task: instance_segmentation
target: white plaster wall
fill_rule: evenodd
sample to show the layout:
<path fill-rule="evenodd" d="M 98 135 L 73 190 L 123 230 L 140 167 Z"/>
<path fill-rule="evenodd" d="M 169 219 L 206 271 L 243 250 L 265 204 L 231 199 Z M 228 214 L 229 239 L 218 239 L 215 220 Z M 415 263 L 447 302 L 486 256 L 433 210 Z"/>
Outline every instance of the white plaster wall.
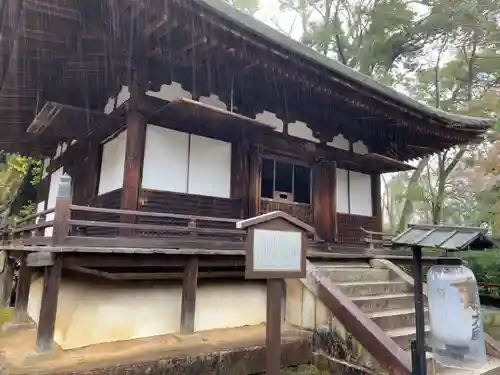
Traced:
<path fill-rule="evenodd" d="M 230 143 L 195 135 L 191 135 L 189 162 L 188 194 L 192 194 L 225 198 L 230 198 L 231 168 L 231 145 Z"/>
<path fill-rule="evenodd" d="M 214 94 L 210 94 L 210 96 L 206 97 L 207 96 L 202 96 L 199 98 L 199 102 L 202 103 L 218 108 L 225 110 L 227 110 L 228 109 L 225 103 L 219 99 L 219 96 Z"/>
<path fill-rule="evenodd" d="M 51 160 L 49 158 L 45 158 L 43 161 L 42 179 L 43 177 L 44 179 L 47 175 L 47 169 L 49 165 Z"/>
<path fill-rule="evenodd" d="M 120 341 L 152 336 L 176 333 L 180 330 L 181 290 L 180 283 L 156 281 L 112 282 L 101 281 L 97 282 L 82 281 L 75 278 L 64 277 L 61 282 L 55 331 L 55 341 L 64 349 L 72 349 L 99 343 Z M 201 284 L 198 288 L 195 321 L 195 331 L 199 331 L 262 324 L 266 319 L 266 289 L 263 283 L 244 281 L 219 282 L 213 281 Z M 43 278 L 38 278 L 32 282 L 28 306 L 28 314 L 38 324 Z"/>
<path fill-rule="evenodd" d="M 380 369 L 380 367 L 374 359 L 366 350 L 345 328 L 338 320 L 333 313 L 302 284 L 300 280 L 286 280 L 286 320 L 289 324 L 309 330 L 326 329 L 332 332 L 335 338 L 341 340 L 352 349 L 351 353 L 353 361 L 364 366 L 375 369 Z"/>
<path fill-rule="evenodd" d="M 274 127 L 276 132 L 283 132 L 283 121 L 278 118 L 277 118 L 275 114 L 267 111 L 264 111 L 264 112 L 257 114 L 255 118 L 258 121 L 263 123 Z"/>
<path fill-rule="evenodd" d="M 330 323 L 333 316 L 331 312 L 306 288 L 305 288 L 300 280 L 291 280 L 286 280 L 285 319 L 289 324 L 309 330 L 313 330 L 319 327 L 327 325 Z"/>
<path fill-rule="evenodd" d="M 55 207 L 59 186 L 63 173 L 63 169 L 59 168 L 58 170 L 54 171 L 50 177 L 49 191 L 48 195 L 47 208 L 49 209 Z"/>
<path fill-rule="evenodd" d="M 288 126 L 288 133 L 291 137 L 292 136 L 310 141 L 314 142 L 319 143 L 319 139 L 314 137 L 312 130 L 308 128 L 306 123 L 299 121 L 295 121 L 297 122 L 289 123 Z"/>
<path fill-rule="evenodd" d="M 353 143 L 353 152 L 364 155 L 367 154 L 368 154 L 369 151 L 367 147 L 363 142 L 358 140 L 357 142 Z"/>
<path fill-rule="evenodd" d="M 45 211 L 45 207 L 46 201 L 42 201 L 37 204 L 37 213 L 39 213 Z M 36 222 L 38 223 L 40 221 L 40 217 L 37 217 Z M 45 233 L 47 230 L 46 228 Z"/>
<path fill-rule="evenodd" d="M 338 213 L 349 213 L 349 189 L 348 185 L 349 171 L 342 169 L 337 169 L 336 174 L 337 183 L 336 186 L 336 207 Z"/>
<path fill-rule="evenodd" d="M 326 144 L 332 147 L 342 149 L 348 151 L 349 151 L 350 147 L 350 144 L 348 140 L 341 134 L 335 136 L 332 141 Z"/>
<path fill-rule="evenodd" d="M 152 125 L 148 125 L 146 132 L 146 139 L 143 169 L 142 188 L 149 189 L 176 192 L 187 193 L 189 154 L 189 134 L 173 130 Z"/>
<path fill-rule="evenodd" d="M 130 98 L 130 94 L 129 87 L 123 84 L 120 90 L 117 95 L 109 98 L 107 103 L 104 109 L 104 114 L 109 114 L 113 112 L 116 106 L 116 108 L 117 108 L 124 103 Z"/>
<path fill-rule="evenodd" d="M 45 211 L 45 207 L 46 201 L 42 201 L 37 204 L 37 213 L 39 213 Z"/>
<path fill-rule="evenodd" d="M 373 214 L 371 190 L 371 176 L 367 174 L 341 169 L 337 169 L 337 186 L 336 192 L 337 212 L 342 213 L 346 213 L 354 215 L 368 216 L 372 216 Z"/>
<path fill-rule="evenodd" d="M 168 129 L 152 125 L 148 125 L 146 136 L 145 154 L 143 170 L 142 188 L 225 198 L 230 198 L 231 168 L 231 144 L 227 142 Z"/>
<path fill-rule="evenodd" d="M 59 185 L 61 178 L 63 174 L 63 168 L 60 168 L 52 173 L 50 177 L 49 191 L 48 195 L 47 204 L 47 209 L 55 208 L 58 193 Z M 45 229 L 45 233 L 44 235 L 48 237 L 52 236 L 53 232 L 53 228 L 50 227 Z M 54 213 L 51 213 L 46 216 L 46 221 L 50 221 L 54 220 Z"/>
<path fill-rule="evenodd" d="M 350 171 L 349 175 L 350 181 L 350 204 L 351 214 L 356 215 L 368 216 L 372 216 L 371 179 L 370 175 Z"/>
<path fill-rule="evenodd" d="M 146 94 L 147 95 L 168 101 L 173 101 L 182 98 L 187 98 L 192 99 L 192 94 L 188 91 L 183 89 L 179 82 L 173 82 L 169 85 L 162 85 L 159 91 L 155 92 L 156 91 L 147 91 Z"/>
<path fill-rule="evenodd" d="M 126 143 L 127 131 L 124 131 L 115 138 L 105 143 L 103 147 L 100 176 L 98 190 L 98 195 L 104 194 L 111 191 L 121 188 L 123 185 Z"/>

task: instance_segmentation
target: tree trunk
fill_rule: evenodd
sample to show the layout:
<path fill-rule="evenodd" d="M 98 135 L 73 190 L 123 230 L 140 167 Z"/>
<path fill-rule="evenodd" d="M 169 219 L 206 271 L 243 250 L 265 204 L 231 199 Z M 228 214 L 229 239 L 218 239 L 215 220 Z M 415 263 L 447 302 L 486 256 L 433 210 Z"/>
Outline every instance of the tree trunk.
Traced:
<path fill-rule="evenodd" d="M 414 185 L 418 184 L 418 181 L 425 167 L 429 161 L 430 157 L 425 157 L 420 160 L 417 167 L 414 171 L 411 177 L 406 190 L 406 195 L 403 207 L 400 218 L 398 223 L 397 230 L 398 233 L 402 232 L 405 228 L 409 217 L 413 211 L 413 203 L 409 195 L 409 193 Z"/>

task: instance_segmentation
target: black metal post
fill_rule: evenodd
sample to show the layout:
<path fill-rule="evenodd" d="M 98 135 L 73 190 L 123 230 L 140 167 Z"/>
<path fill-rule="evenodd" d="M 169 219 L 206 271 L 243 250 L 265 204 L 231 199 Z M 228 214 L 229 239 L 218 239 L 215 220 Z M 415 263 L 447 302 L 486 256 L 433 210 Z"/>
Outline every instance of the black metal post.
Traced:
<path fill-rule="evenodd" d="M 420 246 L 412 247 L 413 258 L 414 288 L 415 313 L 416 315 L 416 348 L 413 358 L 415 358 L 417 363 L 413 363 L 413 375 L 427 375 L 427 370 L 425 350 L 425 324 L 424 307 L 423 284 L 422 257 L 422 249 Z"/>

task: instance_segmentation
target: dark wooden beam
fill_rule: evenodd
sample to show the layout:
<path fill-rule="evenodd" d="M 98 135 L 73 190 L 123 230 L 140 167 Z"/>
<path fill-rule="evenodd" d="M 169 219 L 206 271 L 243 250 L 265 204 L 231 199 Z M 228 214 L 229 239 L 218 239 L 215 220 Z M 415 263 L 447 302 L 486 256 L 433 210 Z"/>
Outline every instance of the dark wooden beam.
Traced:
<path fill-rule="evenodd" d="M 184 271 L 183 285 L 182 289 L 181 320 L 181 333 L 186 334 L 194 333 L 195 325 L 194 327 L 195 321 L 196 297 L 197 291 L 198 269 L 198 258 L 193 256 L 189 258 Z"/>
<path fill-rule="evenodd" d="M 37 352 L 48 352 L 52 350 L 54 336 L 58 299 L 63 261 L 62 254 L 56 254 L 55 259 L 55 263 L 53 266 L 45 267 L 42 297 L 37 333 L 36 348 Z"/>
<path fill-rule="evenodd" d="M 28 304 L 29 293 L 31 284 L 31 278 L 32 272 L 30 267 L 28 266 L 27 261 L 28 254 L 23 254 L 21 258 L 20 265 L 18 282 L 16 295 L 15 308 L 15 323 L 23 323 L 28 321 L 28 316 L 27 312 Z"/>
<path fill-rule="evenodd" d="M 64 267 L 71 267 L 78 266 L 90 268 L 161 268 L 169 267 L 183 269 L 187 263 L 188 256 L 171 256 L 160 254 L 97 254 L 73 253 L 66 256 L 64 262 Z M 203 267 L 216 268 L 221 267 L 225 268 L 229 267 L 233 268 L 240 267 L 244 267 L 245 261 L 240 257 L 234 257 L 211 255 L 207 257 L 200 257 L 199 262 L 199 268 Z"/>

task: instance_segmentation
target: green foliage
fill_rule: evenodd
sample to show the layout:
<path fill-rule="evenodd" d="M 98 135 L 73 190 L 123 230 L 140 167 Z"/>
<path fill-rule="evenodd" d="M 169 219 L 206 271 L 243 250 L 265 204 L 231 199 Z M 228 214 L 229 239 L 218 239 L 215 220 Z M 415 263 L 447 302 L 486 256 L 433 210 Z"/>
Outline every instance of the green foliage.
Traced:
<path fill-rule="evenodd" d="M 470 115 L 498 118 L 491 123 L 499 125 L 500 91 L 500 8 L 497 0 L 278 0 L 282 12 L 288 12 L 299 18 L 303 33 L 302 41 L 320 52 L 381 81 L 386 84 L 402 88 L 417 100 L 448 111 Z M 468 185 L 468 178 L 463 172 L 467 167 L 463 162 L 464 155 L 472 155 L 471 147 L 442 152 L 435 157 L 422 159 L 414 172 L 404 173 L 394 179 L 389 178 L 385 180 L 387 196 L 383 204 L 389 221 L 386 225 L 392 232 L 403 229 L 408 222 L 445 223 L 461 225 L 480 225 L 484 223 L 485 212 L 477 212 L 492 207 L 497 207 L 494 217 L 500 218 L 500 200 L 497 191 L 488 192 L 487 203 L 476 202 L 475 194 Z M 492 205 L 491 200 L 499 203 Z"/>
<path fill-rule="evenodd" d="M 224 0 L 235 7 L 240 10 L 250 14 L 254 14 L 259 8 L 259 0 Z"/>
<path fill-rule="evenodd" d="M 478 282 L 484 282 L 496 284 L 500 284 L 500 250 L 492 250 L 490 251 L 470 251 L 461 253 L 462 258 L 467 261 L 469 267 L 474 273 Z M 481 287 L 482 292 L 492 295 L 498 296 L 500 293 L 500 288 L 495 288 Z"/>
<path fill-rule="evenodd" d="M 33 203 L 36 198 L 36 191 L 35 187 L 41 179 L 41 163 L 37 160 L 17 155 L 7 155 L 4 163 L 0 164 L 0 215 L 3 220 L 7 220 L 8 216 L 21 217 L 31 214 L 35 209 L 35 204 Z"/>

